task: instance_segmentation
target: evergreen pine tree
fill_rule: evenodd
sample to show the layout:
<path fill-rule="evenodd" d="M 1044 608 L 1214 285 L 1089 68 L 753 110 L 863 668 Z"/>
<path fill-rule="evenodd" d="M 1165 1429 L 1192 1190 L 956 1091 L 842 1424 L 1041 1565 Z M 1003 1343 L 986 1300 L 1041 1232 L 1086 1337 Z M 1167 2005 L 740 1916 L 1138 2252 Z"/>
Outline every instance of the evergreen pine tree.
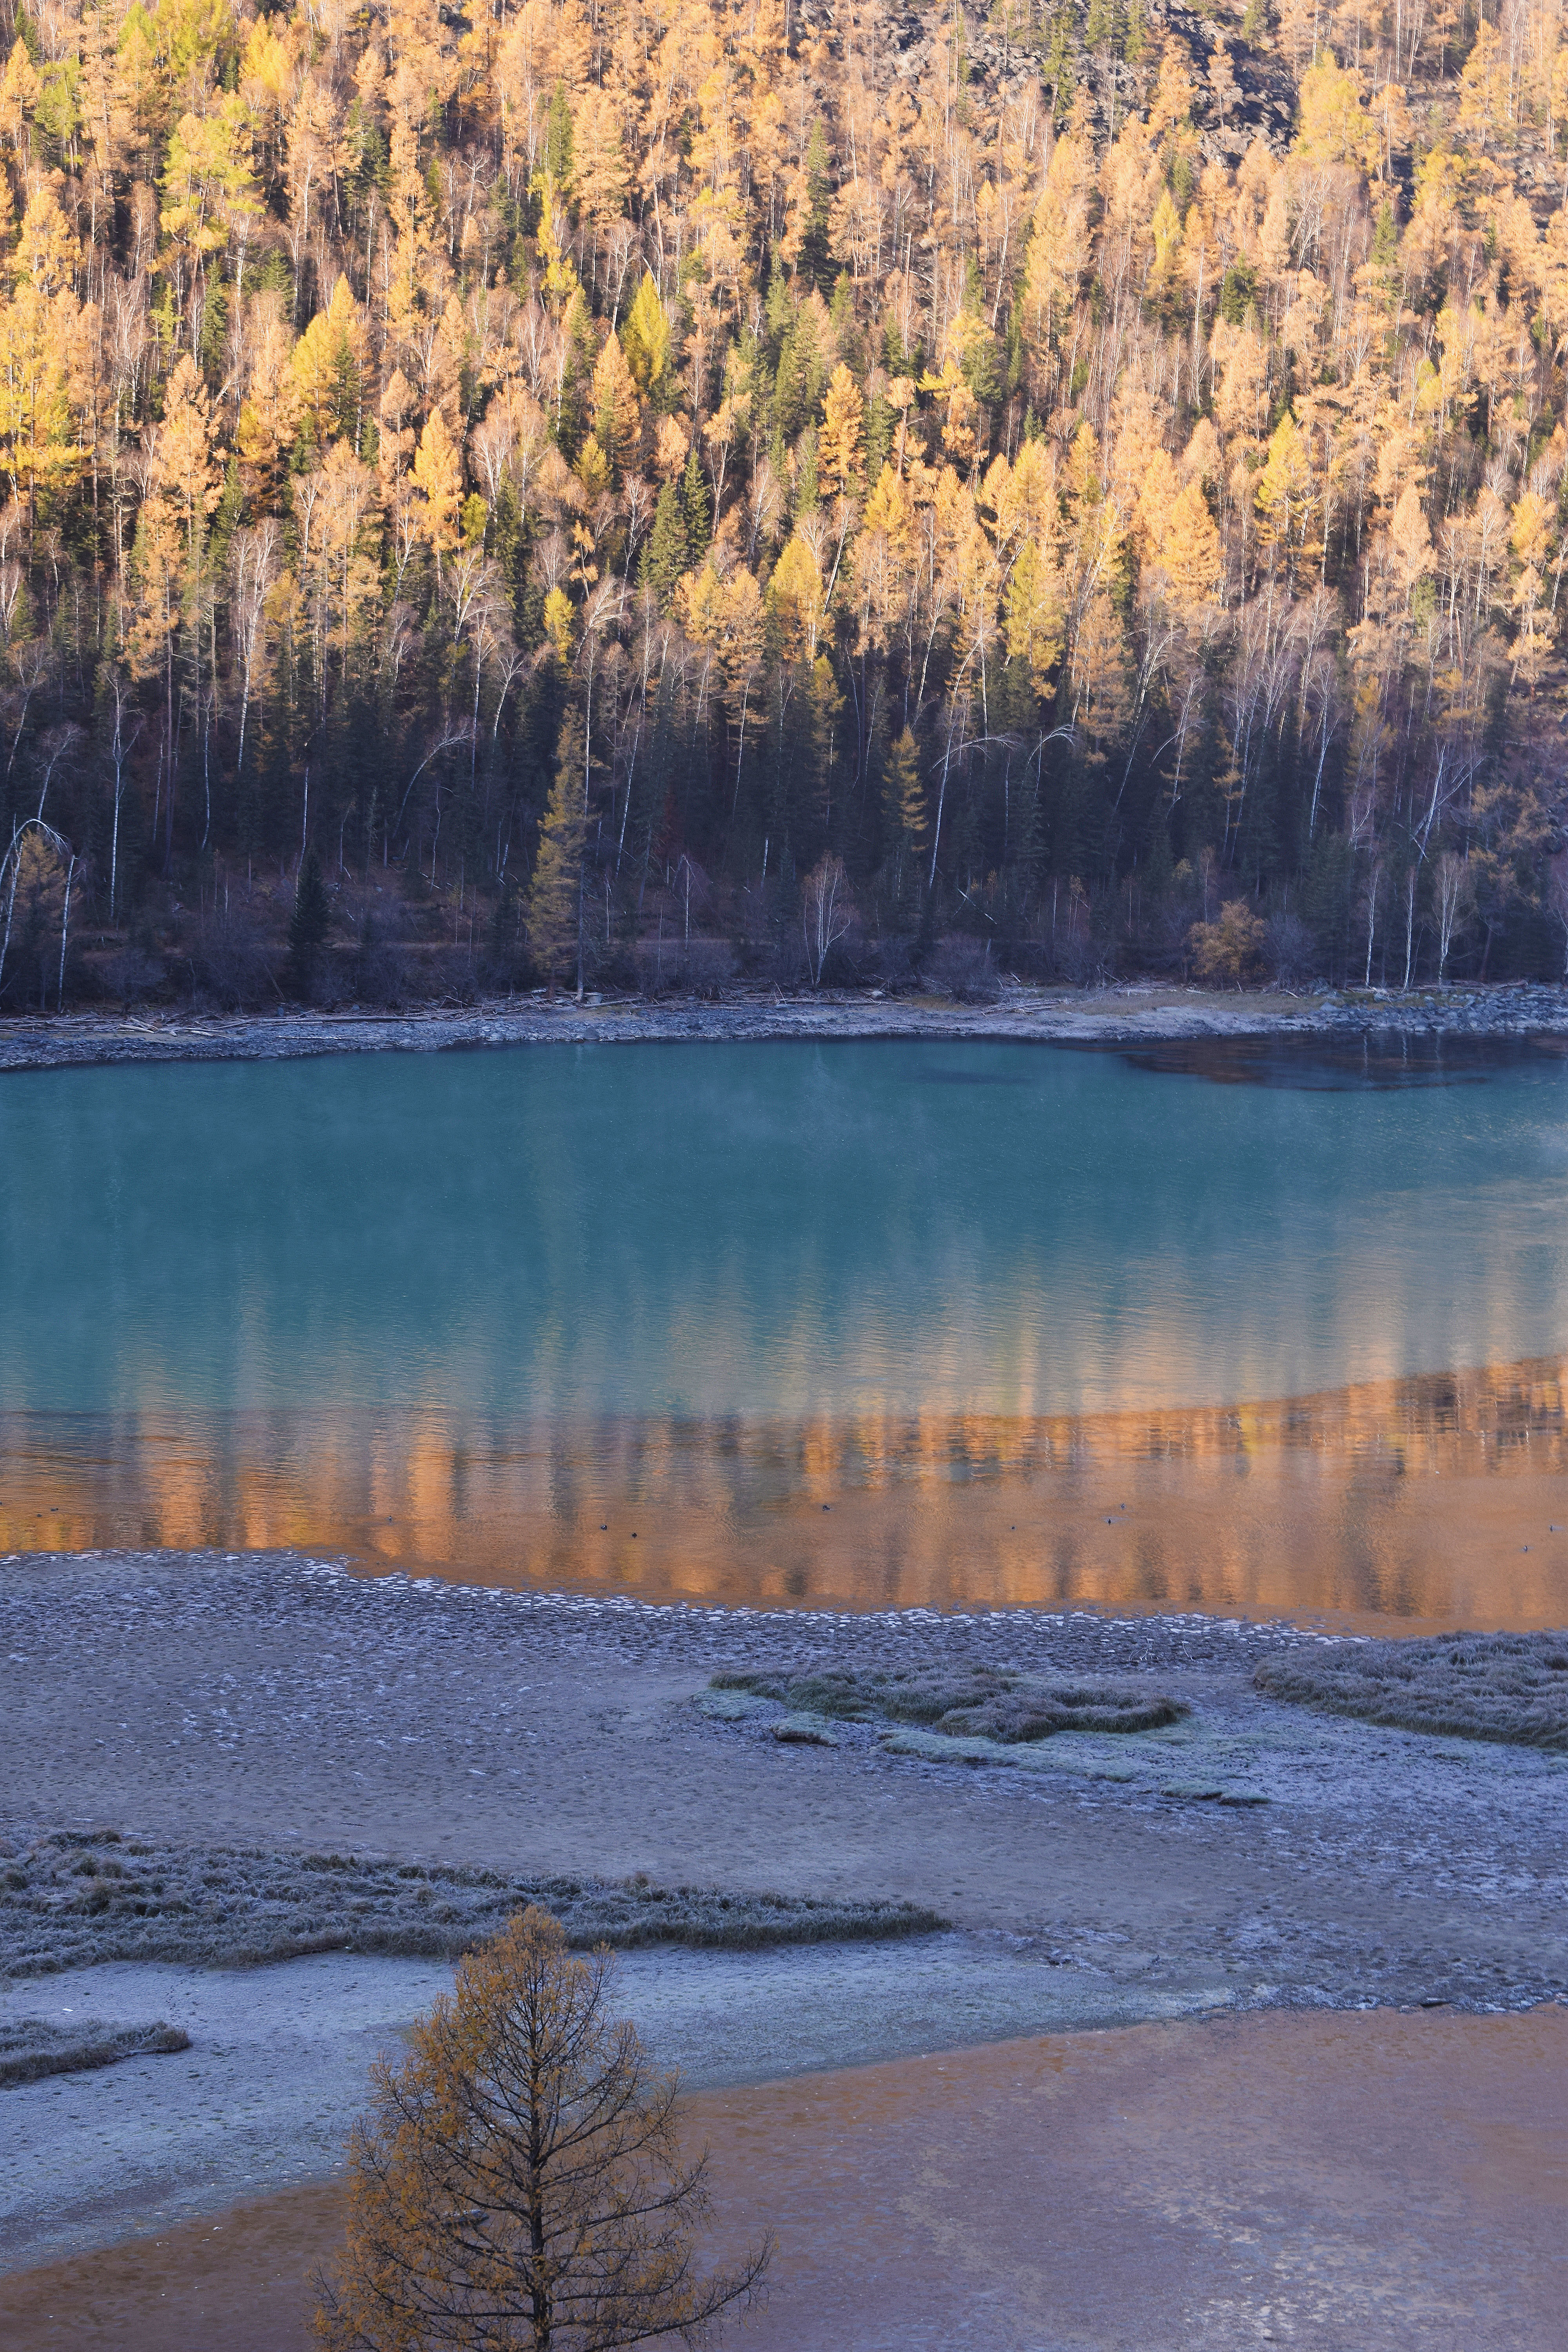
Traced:
<path fill-rule="evenodd" d="M 689 540 L 680 493 L 673 481 L 667 481 L 658 491 L 652 527 L 642 554 L 639 572 L 640 583 L 653 593 L 662 611 L 668 611 L 677 584 L 690 567 Z"/>
<path fill-rule="evenodd" d="M 287 973 L 289 992 L 308 1003 L 313 998 L 322 949 L 331 927 L 331 905 L 317 854 L 312 847 L 301 861 L 289 934 L 289 952 Z"/>
<path fill-rule="evenodd" d="M 828 246 L 828 220 L 831 192 L 826 139 L 820 118 L 813 123 L 805 160 L 808 215 L 800 255 L 799 272 L 806 283 L 826 293 L 837 274 Z"/>
<path fill-rule="evenodd" d="M 584 803 L 584 738 L 581 715 L 569 708 L 560 730 L 556 771 L 543 822 L 527 909 L 531 959 L 553 992 L 559 975 L 575 961 L 579 992 L 582 984 L 583 868 L 587 821 Z"/>
<path fill-rule="evenodd" d="M 544 166 L 558 184 L 567 188 L 571 184 L 574 162 L 574 132 L 570 102 L 564 87 L 558 82 L 552 95 L 546 119 Z"/>
<path fill-rule="evenodd" d="M 891 748 L 884 775 L 884 836 L 893 846 L 894 896 L 901 920 L 911 929 L 918 924 L 923 879 L 922 856 L 927 833 L 927 814 L 918 744 L 912 732 L 907 726 Z"/>
<path fill-rule="evenodd" d="M 689 455 L 681 480 L 679 496 L 688 551 L 687 569 L 696 566 L 706 553 L 710 541 L 709 493 L 695 446 Z"/>

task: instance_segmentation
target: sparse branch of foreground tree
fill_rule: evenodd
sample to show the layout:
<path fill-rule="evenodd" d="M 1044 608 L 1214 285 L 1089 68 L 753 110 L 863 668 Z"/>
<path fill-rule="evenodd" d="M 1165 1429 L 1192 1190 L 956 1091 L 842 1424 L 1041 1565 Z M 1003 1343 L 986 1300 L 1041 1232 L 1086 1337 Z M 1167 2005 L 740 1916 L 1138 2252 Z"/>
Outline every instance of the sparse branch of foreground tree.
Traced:
<path fill-rule="evenodd" d="M 459 1964 L 456 1990 L 415 2028 L 407 2061 L 374 2069 L 374 2109 L 353 2133 L 346 2246 L 331 2277 L 317 2276 L 316 2339 L 331 2352 L 425 2352 L 425 2347 L 462 2347 L 465 2352 L 596 2352 L 671 2338 L 697 2347 L 713 2342 L 726 2316 L 760 2298 L 773 2248 L 765 2238 L 733 2272 L 700 2271 L 694 2245 L 710 2215 L 707 2150 L 689 2164 L 680 2152 L 675 2110 L 677 2078 L 652 2070 L 633 2027 L 608 2013 L 613 1958 L 603 1948 L 585 1961 L 570 1956 L 560 1922 L 531 1906 L 496 1941 Z"/>

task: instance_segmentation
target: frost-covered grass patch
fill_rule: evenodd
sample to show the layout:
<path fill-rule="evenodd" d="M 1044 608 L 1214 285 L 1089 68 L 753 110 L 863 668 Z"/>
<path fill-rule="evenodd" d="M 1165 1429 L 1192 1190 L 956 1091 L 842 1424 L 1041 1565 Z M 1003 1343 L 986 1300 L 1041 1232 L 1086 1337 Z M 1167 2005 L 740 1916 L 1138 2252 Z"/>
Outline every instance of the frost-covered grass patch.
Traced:
<path fill-rule="evenodd" d="M 431 1958 L 452 1958 L 482 1943 L 531 1902 L 555 1913 L 578 1948 L 603 1942 L 623 1948 L 658 1943 L 733 1948 L 889 1937 L 937 1930 L 948 1924 L 934 1912 L 909 1904 L 825 1900 L 660 1885 L 643 1876 L 624 1883 L 405 1864 L 336 1853 L 286 1854 L 262 1851 L 174 1847 L 110 1832 L 54 1832 L 19 1847 L 0 1843 L 0 1972 L 26 1976 L 114 1960 L 163 1960 L 202 1965 L 247 1965 L 331 1950 Z"/>
<path fill-rule="evenodd" d="M 1139 1762 L 1110 1758 L 1077 1740 L 1054 1741 L 1049 1748 L 996 1741 L 981 1737 L 948 1736 L 915 1727 L 888 1732 L 880 1743 L 885 1753 L 940 1763 L 1002 1767 L 1034 1773 L 1077 1773 L 1089 1778 L 1131 1783 L 1142 1777 Z"/>
<path fill-rule="evenodd" d="M 946 1737 L 914 1727 L 884 1733 L 881 1743 L 884 1752 L 939 1763 L 999 1767 L 1037 1774 L 1067 1774 L 1112 1783 L 1150 1785 L 1166 1797 L 1240 1806 L 1267 1803 L 1268 1796 L 1255 1786 L 1237 1780 L 1227 1767 L 1243 1743 L 1189 1737 L 1184 1729 L 1118 1738 L 1067 1734 L 1043 1745 L 1010 1744 L 976 1738 Z M 1191 1759 L 1194 1762 L 1215 1761 L 1219 1769 L 1198 1777 L 1169 1778 L 1173 1763 Z M 1244 1767 L 1248 1759 L 1244 1752 L 1238 1759 Z"/>
<path fill-rule="evenodd" d="M 1142 1685 L 1097 1676 L 1049 1677 L 981 1667 L 904 1673 L 825 1668 L 795 1675 L 734 1671 L 715 1675 L 710 1688 L 721 1698 L 727 1693 L 784 1705 L 792 1714 L 866 1723 L 883 1721 L 920 1726 L 947 1739 L 979 1739 L 1007 1746 L 1037 1742 L 1064 1732 L 1139 1733 L 1173 1724 L 1190 1712 L 1184 1702 Z"/>
<path fill-rule="evenodd" d="M 696 1702 L 700 1712 L 719 1723 L 749 1724 L 783 1743 L 837 1745 L 834 1723 L 861 1726 L 883 1754 L 938 1765 L 1001 1768 L 1035 1776 L 1065 1776 L 1141 1787 L 1174 1799 L 1258 1805 L 1269 1800 L 1252 1781 L 1236 1777 L 1256 1763 L 1266 1738 L 1218 1735 L 1193 1718 L 1186 1703 L 1144 1685 L 1090 1678 L 1049 1678 L 1006 1671 L 900 1674 L 828 1670 L 795 1675 L 732 1672 L 721 1673 Z"/>
<path fill-rule="evenodd" d="M 85 2018 L 67 2025 L 36 2018 L 0 2023 L 0 2088 L 14 2087 L 63 2073 L 97 2069 L 133 2056 L 177 2053 L 190 2048 L 189 2034 L 161 2021 L 142 2026 L 117 2026 Z"/>
<path fill-rule="evenodd" d="M 828 1720 L 823 1716 L 808 1712 L 799 1712 L 787 1715 L 773 1723 L 773 1737 L 783 1743 L 835 1747 L 838 1744 L 837 1737 Z"/>
<path fill-rule="evenodd" d="M 1339 1650 L 1287 1651 L 1262 1662 L 1254 1672 L 1255 1686 L 1268 1696 L 1394 1727 L 1568 1751 L 1568 1632 L 1535 1633 L 1458 1634 L 1428 1639 L 1360 1643 Z"/>

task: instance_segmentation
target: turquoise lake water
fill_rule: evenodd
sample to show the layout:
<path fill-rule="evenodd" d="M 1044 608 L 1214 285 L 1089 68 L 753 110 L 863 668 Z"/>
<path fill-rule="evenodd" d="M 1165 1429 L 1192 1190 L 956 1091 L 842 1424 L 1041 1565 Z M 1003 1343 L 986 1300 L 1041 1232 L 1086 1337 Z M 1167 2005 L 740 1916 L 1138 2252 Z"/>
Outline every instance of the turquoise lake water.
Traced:
<path fill-rule="evenodd" d="M 931 1430 L 1028 1431 L 1050 1417 L 1186 1412 L 1568 1353 L 1568 1062 L 1525 1050 L 1438 1069 L 1399 1064 L 1386 1086 L 1320 1058 L 1088 1053 L 1003 1045 L 774 1043 L 548 1049 L 31 1073 L 0 1084 L 0 1480 L 12 1502 L 0 1540 L 125 1541 L 358 1541 L 358 1526 L 405 1527 L 408 1553 L 428 1563 L 531 1553 L 538 1533 L 497 1534 L 509 1511 L 597 1534 L 651 1485 L 647 1461 L 674 1432 L 686 1452 L 660 1492 L 723 1476 L 735 1550 L 806 1490 L 815 1455 L 873 1427 L 879 1464 L 932 1450 Z M 518 1574 L 574 1580 L 565 1537 Z"/>
<path fill-rule="evenodd" d="M 91 1070 L 12 1076 L 0 1087 L 0 1410 L 87 1412 L 360 1405 L 525 1417 L 631 1412 L 693 1416 L 944 1410 L 1031 1415 L 1221 1402 L 1555 1352 L 1568 1342 L 1568 1064 L 1542 1057 L 1502 1065 L 1484 1082 L 1376 1091 L 1221 1085 L 1131 1067 L 1121 1056 L 992 1045 L 646 1045 Z"/>

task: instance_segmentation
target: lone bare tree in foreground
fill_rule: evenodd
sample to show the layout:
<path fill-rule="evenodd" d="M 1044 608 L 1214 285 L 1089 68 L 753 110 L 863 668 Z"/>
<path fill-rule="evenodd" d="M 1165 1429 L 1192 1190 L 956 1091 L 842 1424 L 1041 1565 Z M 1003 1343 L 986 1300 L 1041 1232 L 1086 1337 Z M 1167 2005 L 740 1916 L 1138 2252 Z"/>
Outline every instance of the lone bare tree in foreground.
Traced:
<path fill-rule="evenodd" d="M 700 2275 L 693 2266 L 693 2238 L 709 2211 L 706 2150 L 689 2167 L 680 2156 L 674 2116 L 677 2078 L 652 2072 L 632 2025 L 605 2014 L 612 1957 L 603 1948 L 585 1961 L 569 1956 L 560 1922 L 532 1906 L 488 1948 L 459 1963 L 455 1996 L 441 1998 L 414 2030 L 408 2060 L 374 2067 L 375 2106 L 352 2139 L 347 2244 L 331 2278 L 317 2276 L 316 2338 L 333 2352 L 416 2352 L 457 2346 L 468 2352 L 603 2352 L 672 2336 L 692 2346 L 712 2341 L 722 2314 L 756 2299 L 773 2249 L 766 2239 L 734 2273 Z"/>

